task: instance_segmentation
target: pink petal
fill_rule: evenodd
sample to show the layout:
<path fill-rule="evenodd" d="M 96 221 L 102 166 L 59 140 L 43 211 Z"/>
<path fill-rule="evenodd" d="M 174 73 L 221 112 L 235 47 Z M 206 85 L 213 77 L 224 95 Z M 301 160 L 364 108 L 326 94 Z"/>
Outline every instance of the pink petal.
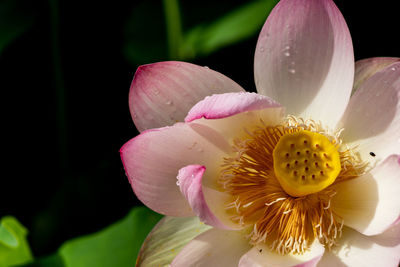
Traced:
<path fill-rule="evenodd" d="M 288 113 L 308 119 L 321 120 L 326 126 L 334 127 L 343 113 L 350 97 L 354 74 L 354 60 L 352 43 L 349 31 L 343 16 L 331 0 L 283 0 L 278 3 L 270 14 L 260 34 L 255 54 L 255 78 L 257 91 L 274 99 L 286 107 Z"/>
<path fill-rule="evenodd" d="M 227 215 L 221 218 L 225 219 L 222 221 L 217 218 L 210 209 L 204 197 L 203 192 L 201 180 L 204 173 L 206 169 L 204 166 L 196 165 L 191 165 L 183 168 L 179 170 L 178 178 L 180 189 L 183 195 L 184 195 L 195 214 L 199 217 L 201 221 L 209 225 L 222 229 L 231 229 L 230 225 L 234 226 L 232 222 Z M 210 204 L 215 207 L 215 206 L 220 205 L 223 211 L 225 203 L 213 200 Z"/>
<path fill-rule="evenodd" d="M 336 194 L 331 201 L 331 206 L 335 212 L 344 219 L 344 224 L 355 229 L 361 233 L 368 235 L 375 235 L 381 233 L 393 225 L 400 215 L 400 167 L 398 155 L 392 155 L 376 167 L 367 175 L 338 184 L 335 188 Z"/>
<path fill-rule="evenodd" d="M 361 158 L 372 163 L 384 159 L 391 154 L 399 153 L 400 149 L 400 62 L 391 65 L 378 72 L 364 82 L 358 89 L 352 97 L 340 124 L 337 126 L 345 128 L 342 135 L 343 141 L 351 147 L 356 146 Z M 370 152 L 372 152 L 377 156 L 371 157 Z"/>
<path fill-rule="evenodd" d="M 359 88 L 361 84 L 376 73 L 380 71 L 386 67 L 396 62 L 400 62 L 400 58 L 381 57 L 377 57 L 375 58 L 371 58 L 360 60 L 355 63 L 355 75 L 353 87 L 353 93 Z"/>
<path fill-rule="evenodd" d="M 191 110 L 185 120 L 188 122 L 194 121 L 199 124 L 205 125 L 215 130 L 223 136 L 230 144 L 236 138 L 249 137 L 248 132 L 258 127 L 263 126 L 262 122 L 266 125 L 271 125 L 273 126 L 281 124 L 284 117 L 284 108 L 268 97 L 253 93 L 225 93 L 227 94 L 214 95 L 207 97 L 195 105 Z M 216 178 L 209 176 L 203 178 L 203 185 L 218 190 L 218 185 L 215 184 Z"/>
<path fill-rule="evenodd" d="M 132 117 L 135 124 L 139 131 L 171 125 L 177 122 L 182 121 L 192 106 L 206 96 L 216 93 L 235 92 L 245 91 L 239 85 L 227 77 L 206 67 L 198 66 L 190 63 L 169 61 L 140 66 L 137 70 L 131 85 L 129 96 L 129 104 Z"/>
<path fill-rule="evenodd" d="M 144 132 L 124 145 L 120 151 L 125 170 L 133 189 L 140 200 L 146 205 L 152 209 L 160 213 L 173 216 L 191 216 L 193 214 L 189 205 L 180 191 L 179 186 L 176 185 L 178 172 L 182 167 L 193 164 L 198 164 L 208 167 L 205 176 L 210 175 L 214 176 L 218 172 L 224 156 L 231 152 L 231 147 L 221 135 L 207 126 L 194 123 L 188 124 L 181 124 Z"/>
<path fill-rule="evenodd" d="M 250 246 L 244 235 L 241 231 L 233 231 L 221 230 L 214 228 L 198 236 L 185 246 L 173 261 L 170 267 L 181 267 L 194 266 L 198 267 L 227 266 L 237 266 L 240 258 L 244 253 L 250 249 Z"/>
<path fill-rule="evenodd" d="M 202 118 L 211 119 L 217 119 L 229 117 L 247 111 L 259 110 L 267 108 L 274 108 L 281 107 L 281 105 L 270 98 L 254 93 L 241 92 L 243 93 L 230 93 L 220 94 L 209 96 L 192 107 L 185 119 L 185 122 L 189 122 L 198 119 Z"/>
<path fill-rule="evenodd" d="M 333 251 L 325 253 L 318 266 L 323 267 L 333 267 L 352 266 L 356 267 L 371 266 L 397 267 L 400 260 L 400 224 L 389 229 L 380 235 L 369 237 L 370 236 L 365 236 L 349 228 L 344 227 L 343 232 L 343 236 L 339 239 L 337 248 L 336 246 Z"/>
<path fill-rule="evenodd" d="M 270 250 L 268 246 L 264 244 L 257 245 L 255 246 L 240 258 L 239 267 L 273 267 L 277 266 L 284 267 L 288 266 L 315 267 L 321 258 L 325 250 L 323 246 L 316 240 L 311 246 L 310 250 L 301 255 L 295 254 L 281 255 L 275 252 Z"/>

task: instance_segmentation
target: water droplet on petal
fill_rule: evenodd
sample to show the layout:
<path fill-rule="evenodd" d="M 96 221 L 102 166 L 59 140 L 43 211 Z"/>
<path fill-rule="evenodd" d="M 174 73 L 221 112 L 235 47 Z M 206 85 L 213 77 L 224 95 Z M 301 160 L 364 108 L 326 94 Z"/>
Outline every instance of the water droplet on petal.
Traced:
<path fill-rule="evenodd" d="M 180 181 L 178 179 L 176 182 L 177 187 L 178 186 L 180 186 Z"/>
<path fill-rule="evenodd" d="M 165 104 L 170 106 L 171 105 L 174 103 L 170 100 L 168 100 L 168 102 L 167 100 Z"/>
<path fill-rule="evenodd" d="M 264 52 L 265 51 L 264 47 L 260 47 L 259 51 L 260 49 L 260 52 Z"/>
<path fill-rule="evenodd" d="M 284 52 L 284 55 L 288 57 L 289 55 L 290 57 L 290 53 L 291 52 L 288 51 Z"/>
<path fill-rule="evenodd" d="M 191 146 L 187 148 L 190 150 L 192 150 L 197 144 L 197 142 L 193 142 Z"/>
<path fill-rule="evenodd" d="M 205 69 L 209 69 L 209 67 L 208 66 L 204 66 Z"/>
<path fill-rule="evenodd" d="M 392 67 L 391 70 L 394 71 L 397 69 L 394 67 Z"/>
<path fill-rule="evenodd" d="M 289 73 L 294 74 L 296 73 L 296 70 L 292 68 L 290 68 L 288 69 Z"/>

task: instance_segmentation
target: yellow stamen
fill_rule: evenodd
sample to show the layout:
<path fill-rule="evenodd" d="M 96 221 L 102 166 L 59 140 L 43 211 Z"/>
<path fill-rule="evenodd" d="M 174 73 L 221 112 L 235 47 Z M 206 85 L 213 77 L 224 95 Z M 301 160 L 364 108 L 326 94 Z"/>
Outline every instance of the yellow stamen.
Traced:
<path fill-rule="evenodd" d="M 363 173 L 366 165 L 357 159 L 356 155 L 349 147 L 344 149 L 339 137 L 340 131 L 333 133 L 328 132 L 319 124 L 313 121 L 306 121 L 290 116 L 283 125 L 267 126 L 262 123 L 256 130 L 246 131 L 249 137 L 242 139 L 235 139 L 233 147 L 237 153 L 234 157 L 226 158 L 219 180 L 223 190 L 232 196 L 232 201 L 227 204 L 228 212 L 232 213 L 232 221 L 249 228 L 249 239 L 251 244 L 266 243 L 279 254 L 296 253 L 300 254 L 306 251 L 316 238 L 328 248 L 335 244 L 335 240 L 340 237 L 343 224 L 342 218 L 335 213 L 330 204 L 332 198 L 336 193 L 333 186 L 340 182 L 357 177 Z M 293 165 L 297 159 L 299 166 L 298 174 L 301 178 L 302 171 L 306 172 L 304 164 L 308 164 L 309 171 L 316 171 L 312 164 L 325 165 L 324 173 L 332 179 L 321 183 L 324 185 L 312 191 L 301 191 L 301 195 L 291 193 L 281 185 L 279 178 L 280 172 L 274 165 L 277 161 L 274 154 L 278 154 L 286 160 L 286 150 L 290 152 L 291 146 L 290 139 L 294 138 L 299 146 L 303 137 L 307 138 L 307 145 L 300 150 L 300 156 L 295 149 L 294 154 L 289 156 Z M 317 160 L 312 162 L 314 151 L 318 151 Z M 282 160 L 280 168 L 286 168 L 287 162 Z M 333 169 L 330 174 L 326 169 L 326 163 Z M 280 148 L 281 140 L 285 147 Z M 307 158 L 307 150 L 311 153 Z M 299 188 L 303 186 L 301 179 Z M 319 148 L 315 147 L 317 140 Z"/>
<path fill-rule="evenodd" d="M 274 169 L 276 177 L 285 192 L 292 196 L 297 197 L 303 196 L 321 191 L 333 183 L 340 172 L 341 168 L 339 153 L 335 145 L 331 143 L 328 138 L 321 134 L 305 130 L 287 134 L 281 137 L 273 152 Z"/>

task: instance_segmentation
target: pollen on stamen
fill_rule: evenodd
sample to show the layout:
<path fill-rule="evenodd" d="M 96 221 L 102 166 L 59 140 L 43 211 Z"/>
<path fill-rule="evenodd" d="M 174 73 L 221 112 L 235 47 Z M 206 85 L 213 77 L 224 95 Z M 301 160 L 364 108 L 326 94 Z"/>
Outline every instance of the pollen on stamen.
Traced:
<path fill-rule="evenodd" d="M 228 203 L 226 207 L 232 214 L 231 220 L 241 225 L 253 225 L 252 229 L 248 237 L 250 244 L 255 245 L 262 243 L 269 244 L 271 249 L 279 254 L 284 255 L 288 253 L 303 254 L 316 239 L 329 249 L 341 235 L 344 220 L 331 209 L 331 199 L 337 193 L 329 187 L 322 191 L 301 197 L 294 197 L 289 195 L 283 190 L 274 173 L 272 152 L 280 139 L 283 135 L 299 131 L 306 130 L 324 134 L 338 148 L 340 159 L 341 171 L 333 184 L 346 180 L 356 178 L 365 172 L 366 164 L 360 161 L 352 149 L 342 146 L 339 136 L 342 130 L 332 133 L 327 131 L 319 124 L 313 121 L 306 121 L 290 116 L 282 125 L 268 126 L 263 122 L 252 131 L 248 131 L 248 137 L 234 140 L 233 145 L 236 155 L 224 159 L 219 182 L 222 191 L 229 193 L 232 197 L 232 202 Z M 319 161 L 324 167 L 324 150 L 319 147 L 320 152 L 314 154 L 312 150 L 301 150 L 300 155 L 305 155 L 311 159 L 310 163 L 300 160 L 291 161 L 297 154 L 299 147 L 293 143 L 289 143 L 288 147 L 291 152 L 280 154 L 287 160 L 282 167 L 289 167 L 299 168 L 300 172 L 292 169 L 288 169 L 288 174 L 292 175 L 293 179 L 311 179 L 317 181 L 324 173 L 319 166 Z M 302 147 L 312 142 L 301 139 Z M 309 174 L 303 175 L 307 168 Z M 312 164 L 307 166 L 302 164 Z"/>

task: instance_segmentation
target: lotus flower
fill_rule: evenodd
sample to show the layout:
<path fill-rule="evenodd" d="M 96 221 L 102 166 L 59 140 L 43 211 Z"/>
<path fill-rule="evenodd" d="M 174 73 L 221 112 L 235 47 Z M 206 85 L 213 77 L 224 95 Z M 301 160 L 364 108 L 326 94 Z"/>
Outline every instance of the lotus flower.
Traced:
<path fill-rule="evenodd" d="M 132 82 L 129 99 L 130 109 L 135 125 L 141 133 L 121 147 L 121 155 L 125 170 L 136 196 L 147 206 L 157 212 L 167 215 L 150 235 L 143 248 L 138 261 L 141 265 L 145 257 L 161 250 L 147 248 L 164 247 L 164 254 L 175 254 L 171 266 L 398 266 L 400 257 L 400 158 L 398 154 L 400 150 L 400 60 L 396 58 L 373 58 L 354 62 L 352 42 L 347 24 L 332 0 L 281 0 L 272 11 L 261 31 L 255 53 L 254 73 L 257 93 L 248 93 L 230 79 L 208 68 L 182 62 L 162 62 L 139 67 Z M 196 219 L 174 219 L 174 217 L 196 217 L 207 226 L 200 231 Z"/>

